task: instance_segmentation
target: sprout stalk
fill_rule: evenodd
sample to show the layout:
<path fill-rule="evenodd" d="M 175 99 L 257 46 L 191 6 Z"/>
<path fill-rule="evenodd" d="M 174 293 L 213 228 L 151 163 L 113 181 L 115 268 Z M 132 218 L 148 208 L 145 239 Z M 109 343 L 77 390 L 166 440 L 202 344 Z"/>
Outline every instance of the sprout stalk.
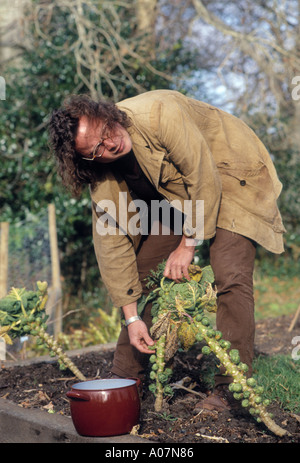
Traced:
<path fill-rule="evenodd" d="M 155 404 L 155 411 L 161 411 L 163 404 L 163 395 L 164 387 L 160 379 L 164 371 L 165 365 L 165 351 L 166 335 L 162 335 L 156 344 L 156 362 L 153 366 L 151 371 L 155 373 L 151 376 L 155 377 L 156 382 L 155 397 L 156 395 Z"/>
<path fill-rule="evenodd" d="M 76 366 L 59 345 L 57 341 L 45 331 L 45 329 L 37 322 L 32 322 L 29 324 L 30 328 L 30 334 L 36 336 L 42 340 L 48 347 L 50 351 L 54 353 L 58 358 L 61 365 L 66 367 L 70 369 L 79 380 L 84 381 L 87 379 L 85 377 Z"/>
<path fill-rule="evenodd" d="M 211 350 L 226 369 L 226 374 L 230 375 L 233 379 L 233 383 L 241 385 L 242 392 L 239 398 L 243 398 L 244 393 L 248 398 L 242 402 L 243 406 L 252 408 L 254 414 L 258 415 L 258 421 L 262 421 L 273 433 L 281 437 L 287 434 L 287 431 L 276 424 L 267 411 L 264 405 L 260 401 L 260 397 L 250 385 L 249 386 L 250 381 L 247 382 L 247 379 L 244 374 L 235 363 L 231 360 L 230 356 L 225 349 L 221 347 L 218 341 L 207 334 L 210 327 L 204 325 L 200 322 L 195 322 L 197 329 Z"/>

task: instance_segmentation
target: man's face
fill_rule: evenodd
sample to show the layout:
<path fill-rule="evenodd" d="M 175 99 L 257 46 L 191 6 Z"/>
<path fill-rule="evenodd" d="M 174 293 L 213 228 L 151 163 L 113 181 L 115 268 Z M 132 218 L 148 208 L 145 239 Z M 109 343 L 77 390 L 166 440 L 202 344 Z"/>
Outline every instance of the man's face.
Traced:
<path fill-rule="evenodd" d="M 119 124 L 117 124 L 115 128 L 111 130 L 106 129 L 104 122 L 100 121 L 91 121 L 86 116 L 82 116 L 79 120 L 77 134 L 75 139 L 76 151 L 80 153 L 83 158 L 93 159 L 93 162 L 106 163 L 113 162 L 127 154 L 132 150 L 132 143 L 129 135 L 126 129 Z"/>

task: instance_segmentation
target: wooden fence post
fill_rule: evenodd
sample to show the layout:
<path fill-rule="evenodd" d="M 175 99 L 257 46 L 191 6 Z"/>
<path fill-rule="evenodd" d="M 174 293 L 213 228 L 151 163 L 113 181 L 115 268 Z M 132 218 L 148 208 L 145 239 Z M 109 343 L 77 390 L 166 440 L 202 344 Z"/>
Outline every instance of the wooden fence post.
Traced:
<path fill-rule="evenodd" d="M 57 240 L 56 219 L 55 204 L 49 204 L 48 207 L 49 233 L 50 244 L 51 258 L 52 280 L 52 284 L 49 290 L 49 297 L 47 305 L 47 311 L 49 315 L 49 322 L 53 322 L 53 329 L 52 329 L 55 339 L 58 335 L 62 330 L 62 293 L 60 275 L 60 271 L 59 254 Z"/>
<path fill-rule="evenodd" d="M 9 222 L 2 222 L 0 226 L 0 298 L 5 297 L 7 293 L 8 287 L 7 289 L 8 271 L 8 249 L 9 227 Z M 6 360 L 6 344 L 3 338 L 0 337 L 0 360 Z"/>
<path fill-rule="evenodd" d="M 7 293 L 8 266 L 8 248 L 9 226 L 9 222 L 1 222 L 1 229 L 0 236 L 1 240 L 0 247 L 0 298 L 5 297 Z"/>

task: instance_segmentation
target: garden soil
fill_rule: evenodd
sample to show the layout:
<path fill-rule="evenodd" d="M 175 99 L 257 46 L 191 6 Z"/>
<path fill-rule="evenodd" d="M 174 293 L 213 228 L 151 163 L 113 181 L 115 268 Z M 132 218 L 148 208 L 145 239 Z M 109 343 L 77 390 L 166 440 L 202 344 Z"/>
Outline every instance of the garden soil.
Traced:
<path fill-rule="evenodd" d="M 201 355 L 201 346 L 195 346 L 190 351 L 177 353 L 174 359 L 172 383 L 186 379 L 183 386 L 188 389 L 176 389 L 175 394 L 165 405 L 164 409 L 160 414 L 154 411 L 154 397 L 148 390 L 145 382 L 141 405 L 141 417 L 139 426 L 132 431 L 141 437 L 156 443 L 294 443 L 300 443 L 300 416 L 281 409 L 275 402 L 268 409 L 273 413 L 275 422 L 288 431 L 290 435 L 282 437 L 276 436 L 262 424 L 258 424 L 245 409 L 220 412 L 201 411 L 195 415 L 194 408 L 202 396 L 211 393 L 203 379 L 214 363 L 213 355 L 205 356 Z M 61 371 L 57 362 L 53 361 L 36 363 L 25 366 L 8 366 L 4 362 L 1 366 L 0 379 L 0 400 L 8 399 L 24 408 L 39 408 L 46 412 L 70 416 L 70 408 L 66 393 L 77 380 L 69 370 Z M 291 332 L 287 331 L 293 317 L 284 316 L 256 322 L 255 355 L 292 354 L 292 339 L 299 333 L 300 320 Z M 109 372 L 113 357 L 113 350 L 94 351 L 71 358 L 77 366 L 88 379 L 102 378 Z"/>

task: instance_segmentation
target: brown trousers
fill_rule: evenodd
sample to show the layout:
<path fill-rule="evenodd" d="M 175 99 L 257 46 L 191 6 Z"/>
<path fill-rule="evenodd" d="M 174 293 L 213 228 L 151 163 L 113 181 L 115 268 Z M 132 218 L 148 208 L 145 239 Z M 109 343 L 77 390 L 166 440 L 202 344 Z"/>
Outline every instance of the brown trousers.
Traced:
<path fill-rule="evenodd" d="M 216 319 L 217 329 L 221 331 L 224 339 L 231 341 L 231 347 L 239 350 L 241 360 L 248 365 L 251 371 L 253 356 L 255 321 L 254 323 L 253 272 L 256 246 L 252 241 L 240 235 L 218 228 L 216 234 L 210 243 L 210 262 L 214 272 L 218 293 L 218 307 Z M 145 286 L 145 279 L 151 269 L 155 269 L 159 263 L 168 258 L 169 254 L 178 246 L 181 240 L 181 236 L 172 234 L 168 235 L 149 235 L 143 241 L 137 253 L 137 264 L 144 293 L 147 294 L 148 290 Z M 123 377 L 138 377 L 142 379 L 148 364 L 149 355 L 141 353 L 130 345 L 127 328 L 122 327 L 115 351 L 112 372 Z M 147 304 L 143 314 L 143 320 L 150 329 L 151 326 L 151 304 Z M 225 376 L 220 369 L 220 374 L 216 375 L 215 380 L 216 385 L 230 382 L 230 378 Z"/>

